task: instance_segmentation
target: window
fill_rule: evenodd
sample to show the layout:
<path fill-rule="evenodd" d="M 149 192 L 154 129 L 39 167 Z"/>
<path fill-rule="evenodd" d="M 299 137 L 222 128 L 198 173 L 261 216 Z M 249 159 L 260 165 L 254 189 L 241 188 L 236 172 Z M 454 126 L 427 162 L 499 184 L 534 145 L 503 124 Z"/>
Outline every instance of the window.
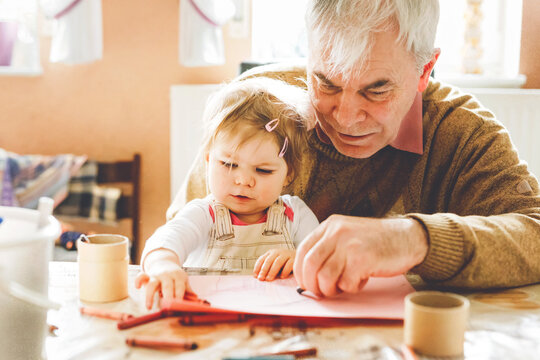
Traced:
<path fill-rule="evenodd" d="M 458 85 L 462 84 L 470 87 L 475 81 L 477 86 L 519 86 L 525 82 L 524 76 L 519 76 L 519 64 L 521 29 L 521 20 L 522 0 L 440 0 L 440 12 L 445 15 L 440 17 L 435 46 L 441 48 L 441 54 L 436 66 L 437 77 L 442 78 Z"/>
<path fill-rule="evenodd" d="M 252 7 L 253 16 L 252 17 L 252 59 L 263 62 L 305 57 L 307 56 L 307 41 L 305 33 L 305 27 L 304 16 L 306 0 L 253 0 Z"/>
<path fill-rule="evenodd" d="M 0 0 L 0 74 L 23 75 L 36 75 L 41 73 L 38 28 L 38 7 L 37 0 Z"/>
<path fill-rule="evenodd" d="M 436 76 L 460 86 L 475 87 L 516 87 L 524 83 L 525 77 L 519 75 L 519 65 L 522 0 L 440 0 L 441 13 L 435 46 L 441 48 L 442 52 L 436 67 Z M 287 1 L 283 0 L 253 0 L 252 49 L 253 60 L 266 62 L 307 56 L 307 48 L 304 27 L 304 13 L 306 0 Z M 464 70 L 464 61 L 473 62 L 475 74 L 467 74 Z M 479 42 L 476 47 L 470 48 L 477 38 Z M 470 59 L 471 54 L 478 54 L 477 58 Z M 469 46 L 467 51 L 464 46 Z"/>

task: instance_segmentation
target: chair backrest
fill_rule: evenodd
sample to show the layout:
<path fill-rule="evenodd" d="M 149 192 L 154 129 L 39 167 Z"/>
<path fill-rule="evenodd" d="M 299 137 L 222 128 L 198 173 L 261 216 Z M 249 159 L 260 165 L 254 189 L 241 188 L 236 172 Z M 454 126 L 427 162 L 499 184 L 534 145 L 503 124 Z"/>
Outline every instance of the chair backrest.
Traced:
<path fill-rule="evenodd" d="M 129 192 L 123 191 L 121 196 L 117 204 L 117 219 L 123 219 L 130 218 L 132 223 L 132 232 L 130 252 L 130 258 L 132 263 L 137 263 L 138 259 L 140 243 L 140 180 L 141 174 L 140 170 L 141 164 L 141 158 L 140 154 L 136 153 L 132 160 L 111 162 L 98 162 L 98 170 L 97 181 L 99 185 L 111 183 L 124 184 L 129 185 Z"/>

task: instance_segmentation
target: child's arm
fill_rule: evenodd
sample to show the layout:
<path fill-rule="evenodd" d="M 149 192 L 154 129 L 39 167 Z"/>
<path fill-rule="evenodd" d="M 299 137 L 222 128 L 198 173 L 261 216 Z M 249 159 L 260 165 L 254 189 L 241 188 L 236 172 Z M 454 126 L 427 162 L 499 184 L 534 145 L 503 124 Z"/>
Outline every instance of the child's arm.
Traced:
<path fill-rule="evenodd" d="M 155 250 L 148 254 L 144 260 L 143 267 L 146 271 L 140 273 L 135 280 L 135 285 L 137 289 L 146 284 L 146 291 L 145 303 L 148 310 L 152 307 L 155 294 L 160 293 L 164 299 L 183 298 L 185 293 L 189 292 L 193 293 L 189 285 L 187 273 L 181 267 L 178 257 L 173 251 L 164 248 Z"/>
<path fill-rule="evenodd" d="M 165 299 L 176 298 L 182 298 L 185 292 L 191 292 L 187 279 L 187 275 L 181 266 L 189 254 L 200 248 L 207 248 L 207 235 L 212 225 L 212 219 L 210 215 L 208 201 L 204 199 L 196 199 L 185 206 L 175 217 L 159 228 L 155 232 L 146 242 L 141 259 L 141 265 L 142 273 L 138 275 L 135 285 L 137 289 L 146 284 L 146 307 L 151 308 L 155 293 L 160 293 Z"/>
<path fill-rule="evenodd" d="M 285 278 L 291 275 L 293 268 L 294 260 L 296 252 L 295 250 L 287 249 L 281 248 L 283 249 L 273 249 L 266 252 L 266 253 L 259 257 L 254 267 L 253 274 L 258 280 L 265 281 L 273 281 L 281 271 L 280 278 Z"/>

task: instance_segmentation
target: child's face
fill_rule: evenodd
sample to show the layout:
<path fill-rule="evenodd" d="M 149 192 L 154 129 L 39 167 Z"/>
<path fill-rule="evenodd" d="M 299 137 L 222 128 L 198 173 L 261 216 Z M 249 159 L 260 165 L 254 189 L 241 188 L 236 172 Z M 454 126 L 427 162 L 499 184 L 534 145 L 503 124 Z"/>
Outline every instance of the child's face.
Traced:
<path fill-rule="evenodd" d="M 280 150 L 274 141 L 266 137 L 255 137 L 237 148 L 239 138 L 233 138 L 232 141 L 228 140 L 218 139 L 207 155 L 208 167 L 208 178 L 210 190 L 218 202 L 223 204 L 236 214 L 243 221 L 249 223 L 255 222 L 263 216 L 266 209 L 277 200 L 287 182 L 287 165 L 284 159 L 278 156 Z"/>

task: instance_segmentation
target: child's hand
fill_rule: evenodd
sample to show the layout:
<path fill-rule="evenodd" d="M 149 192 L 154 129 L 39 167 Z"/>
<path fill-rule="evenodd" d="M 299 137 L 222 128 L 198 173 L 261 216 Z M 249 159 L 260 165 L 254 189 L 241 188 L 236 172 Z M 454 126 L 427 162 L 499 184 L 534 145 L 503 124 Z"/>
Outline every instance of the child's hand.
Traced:
<path fill-rule="evenodd" d="M 296 251 L 287 249 L 274 249 L 266 252 L 266 253 L 259 257 L 254 267 L 253 276 L 262 281 L 266 280 L 269 281 L 273 281 L 281 270 L 280 278 L 285 278 L 291 275 L 293 268 L 294 260 Z"/>
<path fill-rule="evenodd" d="M 155 254 L 154 259 L 150 260 L 150 254 L 145 262 L 146 272 L 139 273 L 135 280 L 135 285 L 137 289 L 141 288 L 144 284 L 146 287 L 146 297 L 145 304 L 148 309 L 152 308 L 155 294 L 157 293 L 167 300 L 175 298 L 182 299 L 187 292 L 194 293 L 190 287 L 187 274 L 181 267 L 175 259 L 168 256 L 159 256 L 162 254 Z"/>

